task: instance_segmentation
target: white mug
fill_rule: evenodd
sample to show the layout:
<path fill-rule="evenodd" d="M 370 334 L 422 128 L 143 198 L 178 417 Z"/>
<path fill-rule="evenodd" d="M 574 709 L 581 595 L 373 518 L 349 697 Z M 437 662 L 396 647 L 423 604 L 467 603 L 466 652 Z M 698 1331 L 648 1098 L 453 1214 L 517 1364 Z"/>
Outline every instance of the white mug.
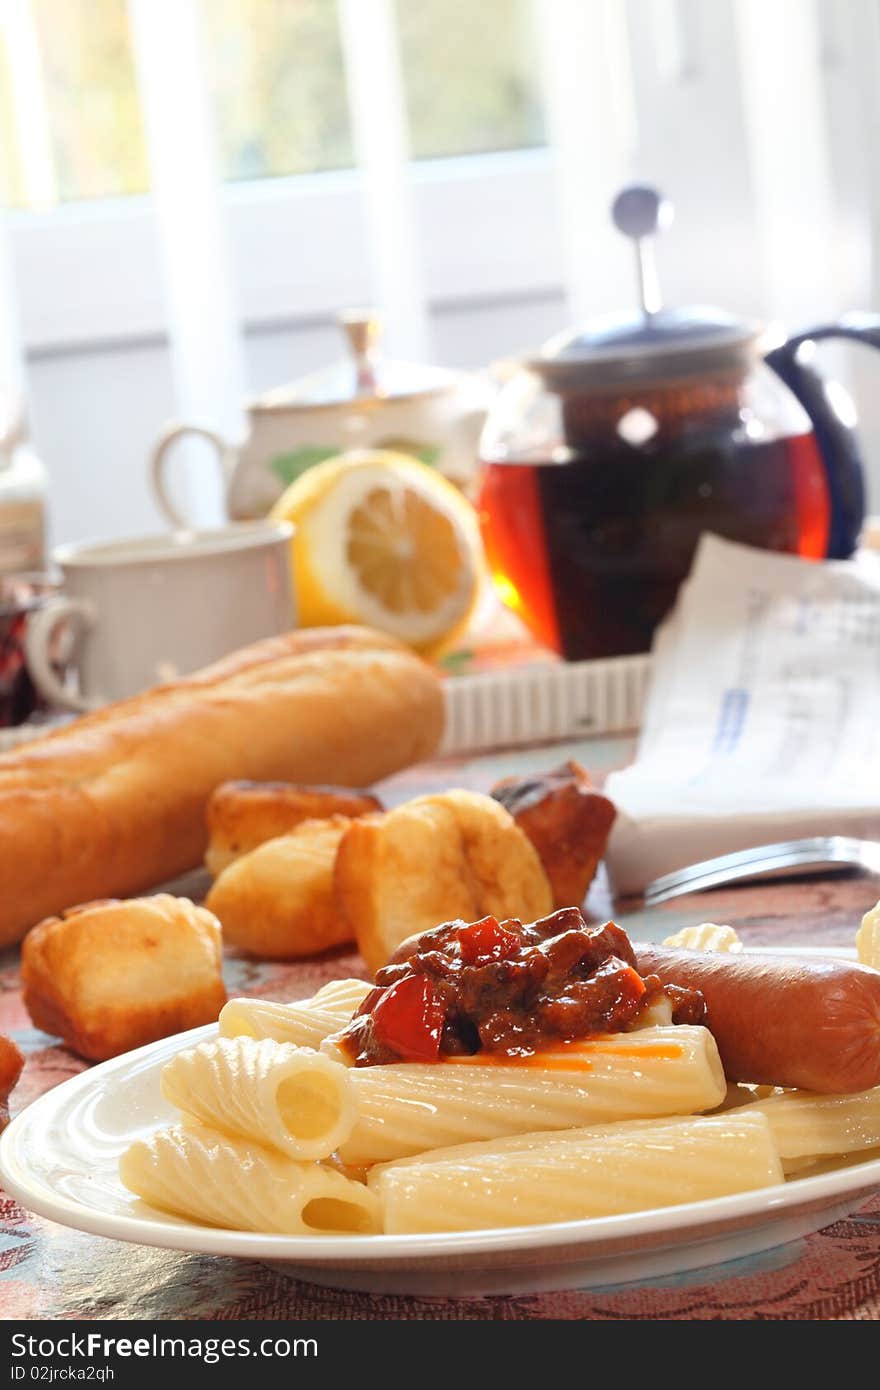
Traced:
<path fill-rule="evenodd" d="M 64 595 L 50 601 L 29 622 L 26 637 L 26 657 L 34 684 L 51 704 L 82 712 L 133 695 L 153 685 L 191 673 L 252 642 L 288 631 L 295 623 L 289 546 L 294 529 L 286 522 L 239 523 L 215 530 L 175 532 L 167 535 L 63 546 L 54 552 L 54 559 L 63 576 Z M 55 673 L 50 656 L 53 634 L 62 622 L 70 623 L 77 635 L 71 663 L 78 672 L 79 693 L 69 690 Z"/>

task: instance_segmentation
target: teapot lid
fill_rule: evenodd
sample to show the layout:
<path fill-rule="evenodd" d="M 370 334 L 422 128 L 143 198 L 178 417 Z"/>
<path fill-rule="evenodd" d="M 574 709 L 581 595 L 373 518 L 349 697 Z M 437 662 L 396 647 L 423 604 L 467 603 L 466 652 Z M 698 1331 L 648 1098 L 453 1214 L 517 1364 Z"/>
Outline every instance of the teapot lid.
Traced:
<path fill-rule="evenodd" d="M 759 325 L 717 308 L 706 306 L 662 307 L 653 249 L 653 236 L 672 222 L 672 206 L 656 189 L 636 184 L 622 190 L 612 204 L 612 218 L 618 229 L 635 243 L 640 309 L 604 315 L 572 330 L 566 330 L 548 340 L 528 366 L 552 383 L 606 386 L 610 384 L 710 372 L 717 367 L 735 366 L 747 358 L 760 332 Z"/>
<path fill-rule="evenodd" d="M 366 308 L 340 312 L 339 322 L 351 351 L 348 357 L 288 384 L 272 389 L 250 402 L 250 411 L 265 412 L 328 409 L 355 406 L 365 408 L 391 401 L 412 400 L 449 391 L 458 384 L 457 374 L 446 369 L 384 358 L 378 350 L 381 329 L 378 317 Z"/>

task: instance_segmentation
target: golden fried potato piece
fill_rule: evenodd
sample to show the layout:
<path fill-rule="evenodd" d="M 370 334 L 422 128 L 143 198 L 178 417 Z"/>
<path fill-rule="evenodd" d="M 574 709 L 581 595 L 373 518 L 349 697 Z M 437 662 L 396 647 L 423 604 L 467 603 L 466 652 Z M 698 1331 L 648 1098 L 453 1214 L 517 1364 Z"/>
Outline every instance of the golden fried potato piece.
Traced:
<path fill-rule="evenodd" d="M 553 905 L 550 887 L 534 848 L 506 810 L 490 797 L 467 791 L 451 791 L 444 794 L 421 797 L 389 811 L 384 816 L 353 821 L 343 837 L 337 858 L 335 877 L 338 900 L 369 969 L 378 970 L 402 939 L 458 917 L 471 922 L 491 913 L 501 919 L 514 916 L 530 921 L 547 914 Z"/>
<path fill-rule="evenodd" d="M 308 786 L 279 782 L 228 781 L 222 784 L 214 791 L 207 808 L 206 817 L 210 839 L 205 858 L 206 867 L 215 878 L 238 857 L 248 853 L 267 841 L 290 833 L 305 820 L 324 819 L 338 814 L 352 818 L 382 810 L 382 803 L 372 794 L 345 788 Z"/>
<path fill-rule="evenodd" d="M 509 777 L 496 784 L 491 793 L 509 812 L 536 848 L 551 885 L 555 907 L 581 906 L 604 853 L 616 813 L 613 802 L 594 789 L 585 768 L 571 759 L 551 771 L 526 777 Z"/>
<path fill-rule="evenodd" d="M 36 1027 L 63 1038 L 67 1045 L 86 1058 L 102 1060 L 179 1031 L 215 1021 L 227 997 L 221 974 L 221 927 L 211 913 L 186 899 L 161 894 L 143 899 L 98 901 L 71 909 L 60 917 L 47 918 L 30 932 L 23 943 L 22 966 L 25 1005 Z"/>
<path fill-rule="evenodd" d="M 0 1131 L 4 1128 L 9 1120 L 9 1096 L 20 1076 L 24 1063 L 24 1059 L 17 1045 L 9 1038 L 0 1034 Z"/>
<path fill-rule="evenodd" d="M 271 840 L 231 863 L 215 882 L 205 903 L 220 920 L 226 941 L 256 956 L 287 960 L 316 953 L 351 939 L 351 928 L 339 911 L 334 894 L 334 867 L 339 844 L 352 822 L 350 818 L 338 815 L 325 819 L 305 821 L 289 834 Z"/>

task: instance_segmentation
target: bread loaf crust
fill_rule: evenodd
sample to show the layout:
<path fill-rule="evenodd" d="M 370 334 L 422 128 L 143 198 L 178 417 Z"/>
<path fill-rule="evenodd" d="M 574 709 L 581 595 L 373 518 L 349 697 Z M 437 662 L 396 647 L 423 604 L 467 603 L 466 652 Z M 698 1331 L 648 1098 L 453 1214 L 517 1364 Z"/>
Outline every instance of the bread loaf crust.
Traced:
<path fill-rule="evenodd" d="M 99 711 L 0 758 L 0 946 L 15 940 L 40 919 L 91 899 L 137 894 L 200 864 L 206 846 L 205 807 L 215 787 L 231 779 L 274 780 L 366 786 L 434 752 L 443 726 L 442 687 L 434 670 L 393 639 L 365 628 L 307 629 L 257 643 L 196 674 Z"/>

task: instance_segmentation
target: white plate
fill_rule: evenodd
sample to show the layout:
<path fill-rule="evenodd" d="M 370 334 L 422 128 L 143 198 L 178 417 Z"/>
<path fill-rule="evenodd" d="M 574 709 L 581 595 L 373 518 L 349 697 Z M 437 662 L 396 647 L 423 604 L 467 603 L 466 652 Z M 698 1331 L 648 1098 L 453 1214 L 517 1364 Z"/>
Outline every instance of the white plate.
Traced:
<path fill-rule="evenodd" d="M 31 1211 L 62 1224 L 105 1237 L 180 1250 L 250 1258 L 270 1263 L 288 1275 L 329 1287 L 430 1295 L 520 1292 L 617 1284 L 697 1269 L 770 1249 L 819 1229 L 851 1211 L 880 1184 L 880 1160 L 873 1160 L 754 1192 L 631 1215 L 474 1233 L 397 1236 L 303 1238 L 229 1231 L 194 1225 L 154 1211 L 125 1191 L 117 1176 L 118 1157 L 130 1142 L 177 1118 L 158 1089 L 161 1069 L 173 1054 L 215 1034 L 215 1024 L 144 1047 L 83 1072 L 42 1096 L 17 1117 L 0 1138 L 0 1173 L 5 1189 Z M 785 952 L 789 954 L 852 954 L 847 952 Z"/>

